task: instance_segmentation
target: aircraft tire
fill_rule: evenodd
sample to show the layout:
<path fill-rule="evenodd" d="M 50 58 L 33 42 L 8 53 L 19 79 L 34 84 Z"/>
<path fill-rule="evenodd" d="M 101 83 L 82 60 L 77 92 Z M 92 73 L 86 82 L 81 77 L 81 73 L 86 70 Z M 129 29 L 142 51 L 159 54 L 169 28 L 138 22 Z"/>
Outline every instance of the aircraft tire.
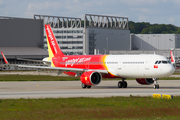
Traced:
<path fill-rule="evenodd" d="M 159 84 L 155 84 L 157 85 L 154 85 L 154 89 L 159 89 Z"/>
<path fill-rule="evenodd" d="M 123 87 L 122 85 L 123 88 L 127 88 L 127 82 L 125 80 L 123 83 Z"/>
<path fill-rule="evenodd" d="M 118 83 L 118 88 L 122 88 L 123 84 L 120 80 Z"/>
<path fill-rule="evenodd" d="M 90 87 L 92 86 L 87 86 L 88 89 L 92 88 Z"/>
<path fill-rule="evenodd" d="M 86 85 L 82 83 L 82 87 L 84 90 L 87 86 Z"/>
<path fill-rule="evenodd" d="M 159 89 L 159 84 L 157 84 L 157 89 Z"/>

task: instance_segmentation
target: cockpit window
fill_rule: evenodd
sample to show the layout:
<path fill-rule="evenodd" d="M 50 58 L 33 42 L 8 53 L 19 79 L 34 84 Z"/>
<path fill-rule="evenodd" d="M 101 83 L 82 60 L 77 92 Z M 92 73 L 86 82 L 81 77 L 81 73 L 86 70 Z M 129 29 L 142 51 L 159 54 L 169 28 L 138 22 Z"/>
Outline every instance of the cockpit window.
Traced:
<path fill-rule="evenodd" d="M 156 61 L 155 64 L 171 64 L 171 62 L 167 60 L 168 61 L 164 60 L 161 61 L 162 60 L 160 60 L 158 61 Z"/>
<path fill-rule="evenodd" d="M 168 62 L 166 61 L 162 61 L 163 64 L 168 64 Z"/>

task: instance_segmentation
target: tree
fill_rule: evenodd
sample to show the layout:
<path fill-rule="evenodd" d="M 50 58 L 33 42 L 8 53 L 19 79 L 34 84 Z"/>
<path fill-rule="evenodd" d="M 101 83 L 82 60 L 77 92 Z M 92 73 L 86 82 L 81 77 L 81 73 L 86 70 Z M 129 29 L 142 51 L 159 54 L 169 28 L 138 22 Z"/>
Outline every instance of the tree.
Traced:
<path fill-rule="evenodd" d="M 153 34 L 151 33 L 156 34 L 161 34 L 174 33 L 179 34 L 180 32 L 180 28 L 179 28 L 176 26 L 169 24 L 168 25 L 164 24 L 151 24 L 147 22 L 145 22 L 139 23 L 141 22 L 136 23 L 132 21 L 129 21 L 129 28 L 131 33 L 138 34 Z"/>
<path fill-rule="evenodd" d="M 180 34 L 180 27 L 178 27 L 178 31 L 177 29 L 176 34 Z"/>

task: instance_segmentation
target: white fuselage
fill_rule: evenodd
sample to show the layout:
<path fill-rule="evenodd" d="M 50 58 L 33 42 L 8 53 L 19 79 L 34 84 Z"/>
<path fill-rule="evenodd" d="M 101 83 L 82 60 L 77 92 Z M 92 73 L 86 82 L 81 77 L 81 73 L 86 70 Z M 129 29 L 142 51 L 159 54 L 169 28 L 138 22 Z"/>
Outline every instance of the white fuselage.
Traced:
<path fill-rule="evenodd" d="M 114 75 L 117 76 L 125 78 L 159 78 L 166 77 L 174 73 L 175 70 L 173 65 L 170 63 L 169 62 L 166 57 L 158 55 L 108 55 L 105 60 L 106 65 L 109 72 Z M 155 62 L 158 61 L 157 63 Z M 158 62 L 161 61 L 160 63 Z M 163 64 L 162 62 L 163 60 Z"/>

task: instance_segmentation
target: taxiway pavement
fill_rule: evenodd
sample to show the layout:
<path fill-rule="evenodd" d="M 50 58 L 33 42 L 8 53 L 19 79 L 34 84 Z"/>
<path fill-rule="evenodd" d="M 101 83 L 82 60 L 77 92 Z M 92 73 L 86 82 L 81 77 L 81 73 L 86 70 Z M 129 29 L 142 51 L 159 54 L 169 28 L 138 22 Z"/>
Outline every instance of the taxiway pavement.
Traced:
<path fill-rule="evenodd" d="M 158 82 L 160 86 L 160 89 L 155 89 L 154 90 L 153 85 L 140 85 L 134 80 L 127 80 L 128 86 L 128 88 L 118 88 L 117 86 L 118 80 L 106 80 L 101 82 L 98 86 L 94 86 L 90 89 L 82 89 L 81 86 L 81 82 L 79 81 L 38 81 L 18 82 L 0 82 L 0 99 L 8 99 L 13 98 L 11 99 L 24 98 L 59 98 L 80 97 L 101 97 L 122 96 L 131 96 L 129 95 L 136 96 L 151 96 L 154 94 L 167 94 L 175 96 L 179 96 L 180 94 L 180 80 L 159 80 Z"/>

